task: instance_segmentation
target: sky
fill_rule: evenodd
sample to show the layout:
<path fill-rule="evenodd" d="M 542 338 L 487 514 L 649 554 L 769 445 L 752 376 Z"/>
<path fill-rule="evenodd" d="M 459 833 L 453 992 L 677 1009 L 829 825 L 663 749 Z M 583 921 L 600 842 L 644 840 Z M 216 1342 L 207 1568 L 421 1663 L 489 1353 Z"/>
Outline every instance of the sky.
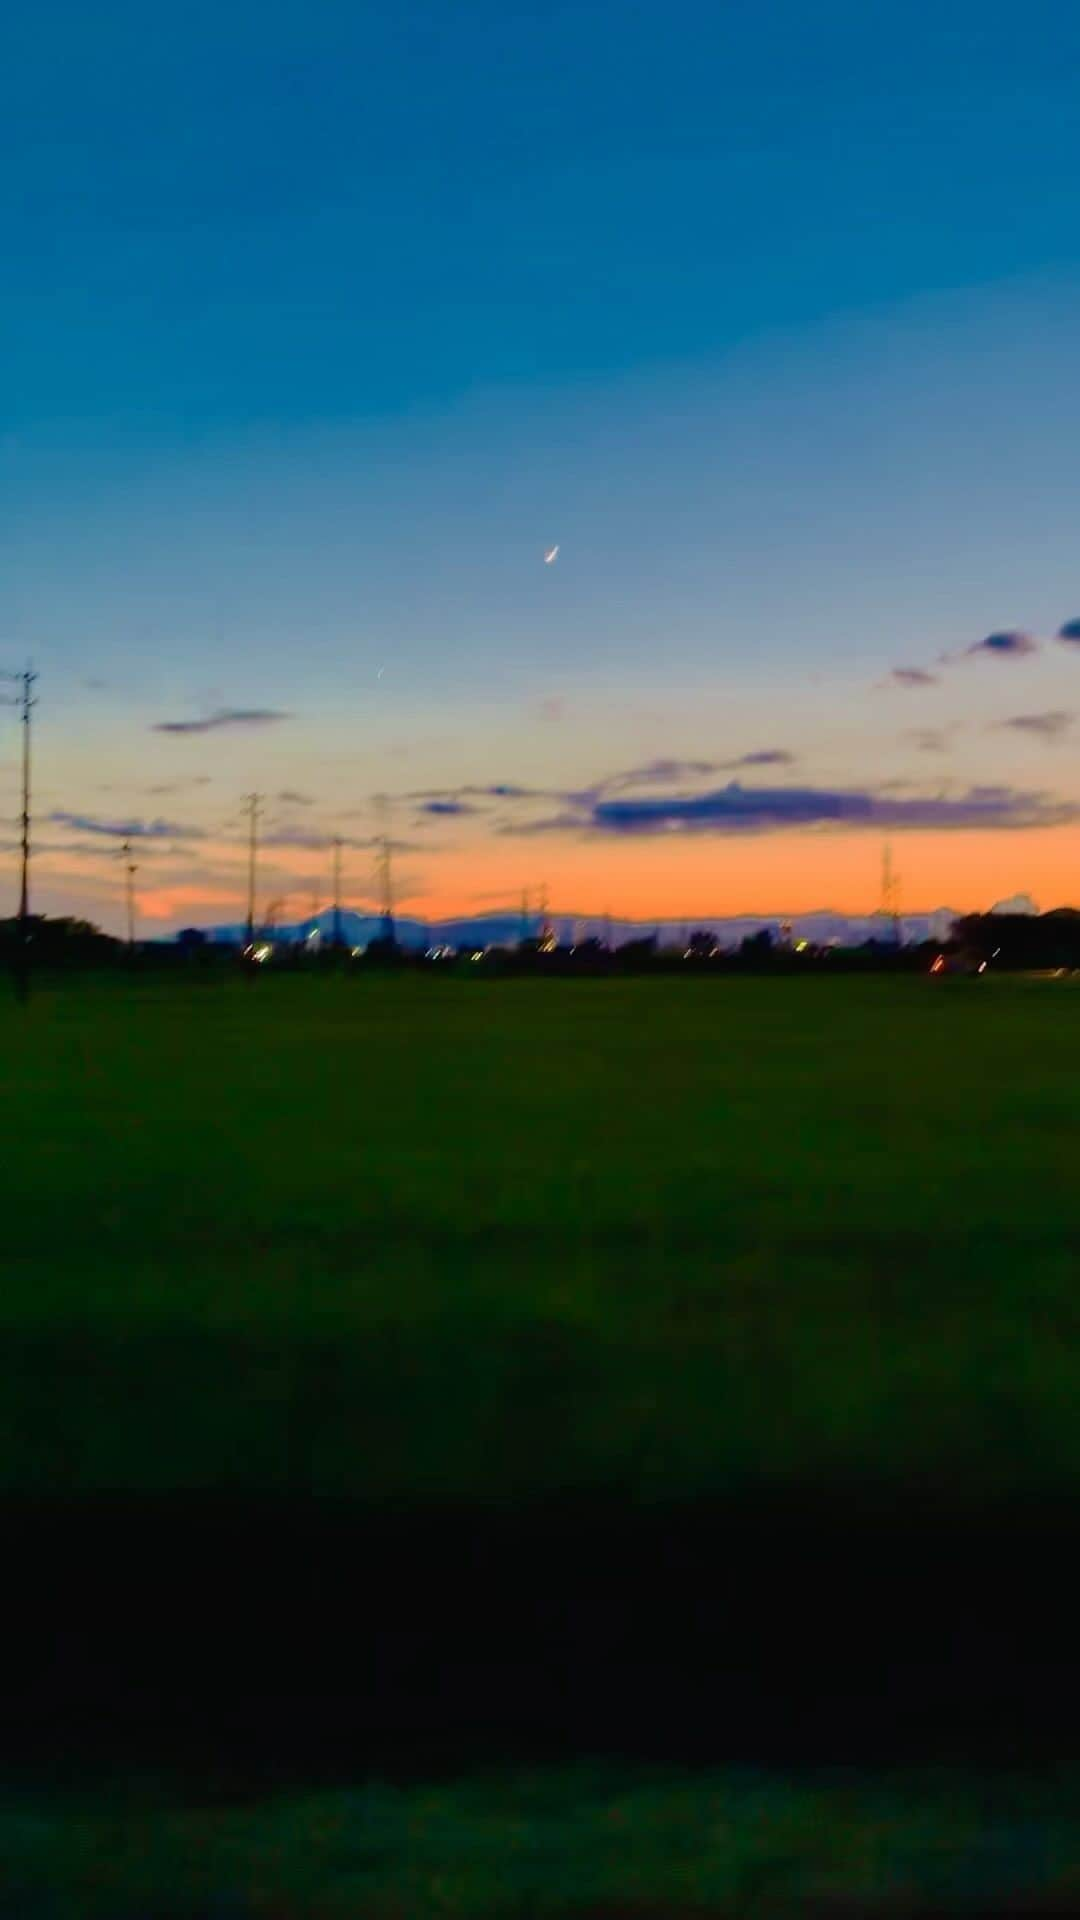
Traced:
<path fill-rule="evenodd" d="M 244 794 L 263 794 L 259 906 L 294 918 L 329 899 L 332 837 L 341 836 L 348 903 L 374 898 L 373 837 L 390 833 L 401 909 L 439 919 L 547 896 L 556 911 L 646 919 L 873 909 L 889 839 L 904 909 L 977 909 L 1022 891 L 1043 905 L 1080 904 L 1080 624 L 1079 430 L 1080 158 L 1074 111 L 1080 12 L 1066 0 L 936 0 L 636 0 L 189 4 L 180 10 L 74 0 L 13 0 L 0 30 L 0 668 L 36 667 L 33 906 L 123 926 L 123 837 L 133 844 L 143 932 L 237 919 L 245 893 Z M 16 902 L 19 737 L 15 712 L 0 711 L 0 855 Z"/>

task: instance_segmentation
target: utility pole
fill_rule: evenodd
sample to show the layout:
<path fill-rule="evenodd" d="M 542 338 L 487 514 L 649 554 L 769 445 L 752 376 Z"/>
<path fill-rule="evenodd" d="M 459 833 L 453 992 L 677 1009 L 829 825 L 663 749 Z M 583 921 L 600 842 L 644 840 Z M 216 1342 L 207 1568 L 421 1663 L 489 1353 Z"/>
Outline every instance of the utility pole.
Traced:
<path fill-rule="evenodd" d="M 30 930 L 29 893 L 31 798 L 31 713 L 37 702 L 33 690 L 38 677 L 29 665 L 20 673 L 1 676 L 16 683 L 18 690 L 12 703 L 18 707 L 22 734 L 22 784 L 20 890 L 16 959 L 16 980 L 20 997 L 26 994 L 28 973 Z"/>
<path fill-rule="evenodd" d="M 893 867 L 891 844 L 886 842 L 883 849 L 882 874 L 882 913 L 891 923 L 893 942 L 899 948 L 901 944 L 901 927 L 899 911 L 899 883 Z"/>
<path fill-rule="evenodd" d="M 540 911 L 539 952 L 546 953 L 553 951 L 556 944 L 554 932 L 550 924 L 548 914 L 548 891 L 546 881 L 540 889 Z"/>
<path fill-rule="evenodd" d="M 394 901 L 391 858 L 392 844 L 387 830 L 388 818 L 388 806 L 385 796 L 377 796 L 376 807 L 380 823 L 379 850 L 377 866 L 382 907 L 383 937 L 388 946 L 396 946 L 396 936 L 394 924 Z"/>
<path fill-rule="evenodd" d="M 342 851 L 343 843 L 340 836 L 335 836 L 333 842 L 333 933 L 332 937 L 334 949 L 339 949 L 343 946 L 342 925 Z"/>
<path fill-rule="evenodd" d="M 246 950 L 249 954 L 255 944 L 255 914 L 257 843 L 258 825 L 262 796 L 257 793 L 250 793 L 244 800 L 249 823 L 248 886 L 246 928 Z"/>
<path fill-rule="evenodd" d="M 121 851 L 125 864 L 125 880 L 127 927 L 127 940 L 129 955 L 133 955 L 135 943 L 135 895 L 134 884 L 137 871 L 137 866 L 132 856 L 132 848 L 129 840 L 125 839 L 122 845 Z"/>

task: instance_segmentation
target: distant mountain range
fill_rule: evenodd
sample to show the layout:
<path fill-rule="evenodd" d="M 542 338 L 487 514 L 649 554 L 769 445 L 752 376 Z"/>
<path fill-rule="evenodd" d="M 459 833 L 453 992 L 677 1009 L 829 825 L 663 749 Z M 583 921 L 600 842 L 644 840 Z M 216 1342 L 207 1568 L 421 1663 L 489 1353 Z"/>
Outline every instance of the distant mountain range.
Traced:
<path fill-rule="evenodd" d="M 745 937 L 766 929 L 779 938 L 782 928 L 790 927 L 792 937 L 816 944 L 858 945 L 873 937 L 889 937 L 892 922 L 881 913 L 855 917 L 826 909 L 791 915 L 700 916 L 690 919 L 637 921 L 553 912 L 548 918 L 560 944 L 571 945 L 594 936 L 617 945 L 656 934 L 661 945 L 682 943 L 697 929 L 713 931 L 720 946 L 735 947 Z M 458 948 L 516 944 L 525 932 L 534 938 L 540 929 L 539 916 L 508 912 L 430 922 L 395 916 L 395 934 L 402 947 L 421 950 L 442 945 Z M 953 909 L 939 908 L 928 912 L 901 915 L 901 937 L 908 943 L 947 938 L 958 913 Z M 263 934 L 277 941 L 298 942 L 317 934 L 324 941 L 333 937 L 334 916 L 331 908 L 310 917 Z M 383 933 L 381 916 L 342 909 L 342 936 L 348 946 L 362 948 Z M 244 940 L 245 927 L 234 924 L 205 930 L 213 942 L 236 944 Z"/>

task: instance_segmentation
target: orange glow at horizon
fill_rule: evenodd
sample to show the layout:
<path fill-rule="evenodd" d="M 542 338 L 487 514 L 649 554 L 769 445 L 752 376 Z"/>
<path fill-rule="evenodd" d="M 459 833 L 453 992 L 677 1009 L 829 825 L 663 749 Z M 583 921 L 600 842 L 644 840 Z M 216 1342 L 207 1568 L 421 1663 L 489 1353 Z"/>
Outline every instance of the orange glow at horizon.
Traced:
<path fill-rule="evenodd" d="M 830 830 L 736 837 L 677 836 L 572 842 L 523 837 L 445 851 L 414 895 L 402 884 L 402 906 L 433 918 L 450 918 L 516 904 L 527 887 L 535 904 L 544 885 L 553 910 L 643 920 L 709 915 L 804 913 L 821 907 L 854 914 L 873 911 L 880 904 L 882 845 L 876 834 Z M 892 837 L 902 912 L 950 907 L 959 912 L 981 910 L 1017 892 L 1031 893 L 1042 908 L 1080 902 L 1080 832 L 1072 826 L 1025 830 L 913 832 Z"/>
<path fill-rule="evenodd" d="M 518 909 L 525 890 L 535 911 L 543 888 L 553 912 L 641 921 L 804 914 L 818 908 L 865 915 L 881 905 L 882 840 L 868 831 L 807 830 L 733 837 L 672 834 L 599 841 L 548 836 L 481 837 L 396 858 L 394 891 L 401 917 L 440 920 Z M 891 842 L 902 913 L 949 907 L 957 912 L 978 911 L 1019 892 L 1032 895 L 1041 909 L 1080 904 L 1080 828 L 896 832 Z M 183 924 L 241 921 L 246 909 L 246 873 L 232 846 L 203 847 L 206 877 L 189 867 L 182 877 L 156 879 L 149 858 L 138 877 L 138 917 L 163 932 Z M 274 903 L 279 924 L 300 920 L 332 899 L 329 855 L 290 850 L 288 871 L 279 866 L 280 852 L 269 850 L 258 871 L 258 913 Z M 44 912 L 69 911 L 76 892 L 90 904 L 91 915 L 113 930 L 122 923 L 122 883 L 97 867 L 65 860 L 62 868 L 43 850 L 37 895 Z M 343 899 L 346 907 L 374 911 L 377 891 L 369 853 L 358 850 L 346 865 Z"/>

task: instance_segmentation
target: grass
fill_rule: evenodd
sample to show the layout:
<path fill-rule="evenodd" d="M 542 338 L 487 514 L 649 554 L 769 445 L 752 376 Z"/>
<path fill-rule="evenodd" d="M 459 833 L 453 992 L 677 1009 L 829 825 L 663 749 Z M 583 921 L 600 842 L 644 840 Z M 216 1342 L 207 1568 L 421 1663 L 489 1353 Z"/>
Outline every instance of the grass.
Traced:
<path fill-rule="evenodd" d="M 512 1920 L 591 1914 L 655 1920 L 774 1920 L 807 1913 L 901 1916 L 933 1901 L 935 1910 L 969 1914 L 1041 1897 L 1075 1913 L 1080 1891 L 1076 1852 L 1075 1779 L 1054 1784 L 1004 1780 L 992 1788 L 946 1776 L 783 1778 L 751 1774 L 669 1776 L 592 1767 L 404 1789 L 383 1784 L 247 1807 L 177 1807 L 105 1797 L 62 1805 L 27 1798 L 0 1806 L 0 1845 L 6 1897 L 21 1920 L 175 1920 L 212 1914 L 235 1920 L 437 1920 L 441 1916 Z"/>
<path fill-rule="evenodd" d="M 269 977 L 254 984 L 64 983 L 0 1010 L 5 1245 L 0 1473 L 8 1491 L 314 1491 L 360 1498 L 506 1497 L 577 1487 L 642 1494 L 723 1493 L 767 1482 L 854 1477 L 888 1485 L 1031 1491 L 1074 1486 L 1080 1463 L 1077 1122 L 1080 1117 L 1080 996 L 1067 982 L 896 979 L 571 982 Z"/>
<path fill-rule="evenodd" d="M 25 1495 L 46 1503 L 54 1555 L 35 1570 L 32 1524 L 17 1572 L 31 1597 L 7 1653 L 24 1708 L 61 1649 L 44 1724 L 88 1673 L 91 1703 L 118 1681 L 137 1729 L 140 1690 L 176 1663 L 175 1694 L 209 1662 L 198 1717 L 257 1617 L 260 1637 L 233 1704 L 268 1651 L 267 1698 L 341 1683 L 346 1734 L 367 1700 L 365 1630 L 408 1676 L 410 1634 L 421 1635 L 411 1705 L 447 1689 L 450 1733 L 506 1576 L 462 1651 L 453 1640 L 470 1614 L 469 1568 L 454 1567 L 454 1601 L 412 1597 L 400 1652 L 375 1599 L 358 1641 L 351 1589 L 323 1571 L 337 1613 L 322 1647 L 318 1582 L 295 1619 L 239 1534 L 233 1559 L 189 1553 L 184 1586 L 146 1584 L 146 1525 L 167 1542 L 173 1493 L 241 1515 L 326 1494 L 370 1516 L 391 1502 L 478 1513 L 570 1490 L 638 1520 L 688 1495 L 754 1502 L 768 1490 L 865 1487 L 879 1515 L 902 1493 L 1072 1495 L 1078 1479 L 1080 996 L 1068 981 L 902 979 L 518 981 L 266 976 L 252 985 L 122 979 L 42 985 L 29 1005 L 1 1004 L 4 1259 L 0 1305 L 0 1480 L 13 1512 Z M 331 1916 L 739 1915 L 908 1910 L 927 1900 L 952 1913 L 1048 1889 L 1077 1905 L 1075 1782 L 916 1775 L 675 1774 L 594 1765 L 390 1787 L 359 1720 L 351 1789 L 280 1792 L 245 1806 L 180 1805 L 175 1795 L 9 1787 L 0 1803 L 0 1882 L 19 1919 L 331 1920 Z M 600 1541 L 576 1655 L 552 1628 L 543 1655 L 569 1699 L 604 1638 L 605 1608 L 632 1628 L 610 1655 L 608 1685 L 670 1655 L 650 1642 L 650 1619 L 678 1634 L 679 1591 L 650 1615 L 625 1552 L 610 1595 L 596 1586 Z M 118 1567 L 104 1578 L 66 1523 L 117 1492 L 135 1496 L 107 1536 Z M 729 1635 L 750 1630 L 725 1574 L 694 1598 L 694 1649 L 708 1649 L 712 1606 Z M 528 1661 L 542 1595 L 496 1646 L 483 1710 L 498 1731 L 499 1659 Z M 798 1593 L 787 1616 L 796 1665 L 813 1658 L 813 1619 Z M 764 1662 L 786 1615 L 782 1592 L 754 1644 Z M 915 1565 L 924 1616 L 937 1605 L 933 1566 Z M 902 1582 L 879 1633 L 901 1630 L 910 1604 Z M 739 1656 L 729 1645 L 710 1680 L 715 1705 Z M 889 1669 L 870 1622 L 871 1673 Z M 221 1727 L 199 1725 L 208 1767 Z M 90 1572 L 104 1611 L 86 1613 Z M 908 1662 L 937 1660 L 932 1636 Z M 1025 1619 L 1041 1613 L 1036 1571 Z"/>

